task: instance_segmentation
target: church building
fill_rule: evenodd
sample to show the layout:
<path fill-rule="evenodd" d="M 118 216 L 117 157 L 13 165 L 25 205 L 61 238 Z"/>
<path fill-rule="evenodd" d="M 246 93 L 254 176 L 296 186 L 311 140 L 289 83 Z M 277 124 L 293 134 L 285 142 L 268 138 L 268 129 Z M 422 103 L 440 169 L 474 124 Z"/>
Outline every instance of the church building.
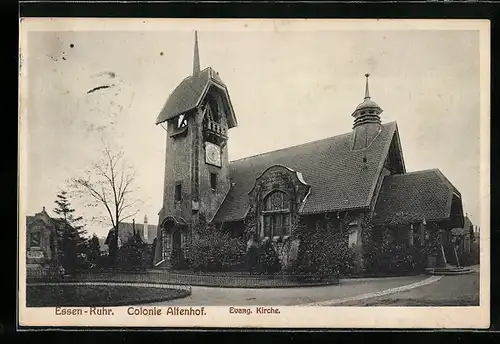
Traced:
<path fill-rule="evenodd" d="M 236 236 L 243 234 L 250 229 L 261 240 L 270 240 L 277 245 L 285 245 L 297 240 L 294 232 L 299 218 L 312 228 L 320 226 L 334 230 L 342 226 L 347 229 L 347 244 L 358 253 L 356 263 L 359 269 L 363 268 L 363 230 L 369 221 L 375 230 L 389 224 L 397 229 L 394 235 L 412 245 L 424 245 L 435 232 L 443 246 L 450 241 L 451 229 L 464 227 L 461 195 L 455 186 L 437 169 L 410 172 L 406 171 L 397 122 L 383 123 L 381 119 L 382 109 L 371 97 L 369 87 L 369 74 L 366 74 L 365 98 L 352 109 L 353 125 L 343 134 L 233 161 L 228 157 L 228 132 L 239 124 L 226 86 L 217 72 L 211 66 L 201 70 L 197 34 L 195 34 L 193 71 L 171 93 L 156 120 L 166 131 L 166 154 L 162 208 L 159 213 L 157 239 L 154 261 L 156 266 L 168 268 L 172 251 L 183 247 L 190 237 L 192 225 L 203 219 L 226 229 Z M 441 249 L 444 262 L 450 262 L 454 256 Z"/>

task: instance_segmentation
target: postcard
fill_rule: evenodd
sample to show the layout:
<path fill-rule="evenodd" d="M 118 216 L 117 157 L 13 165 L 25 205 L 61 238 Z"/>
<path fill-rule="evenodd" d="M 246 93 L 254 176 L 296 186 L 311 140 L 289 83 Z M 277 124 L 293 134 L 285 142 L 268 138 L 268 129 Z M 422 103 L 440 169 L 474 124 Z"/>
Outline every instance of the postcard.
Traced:
<path fill-rule="evenodd" d="M 490 288 L 490 124 L 490 25 L 486 20 L 370 20 L 22 18 L 20 24 L 18 299 L 19 327 L 24 328 L 64 327 L 217 328 L 489 328 Z"/>

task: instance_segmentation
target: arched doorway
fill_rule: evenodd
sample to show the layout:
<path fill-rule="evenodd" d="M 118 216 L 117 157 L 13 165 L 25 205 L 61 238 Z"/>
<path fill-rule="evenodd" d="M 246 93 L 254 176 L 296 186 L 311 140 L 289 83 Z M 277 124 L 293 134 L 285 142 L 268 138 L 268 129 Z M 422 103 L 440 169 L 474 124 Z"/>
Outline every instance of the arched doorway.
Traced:
<path fill-rule="evenodd" d="M 182 251 L 183 242 L 182 237 L 184 232 L 186 232 L 187 226 L 186 222 L 180 217 L 169 216 L 164 219 L 162 226 L 162 238 L 161 242 L 162 258 L 169 265 L 172 267 L 172 258 L 180 256 L 180 252 Z"/>

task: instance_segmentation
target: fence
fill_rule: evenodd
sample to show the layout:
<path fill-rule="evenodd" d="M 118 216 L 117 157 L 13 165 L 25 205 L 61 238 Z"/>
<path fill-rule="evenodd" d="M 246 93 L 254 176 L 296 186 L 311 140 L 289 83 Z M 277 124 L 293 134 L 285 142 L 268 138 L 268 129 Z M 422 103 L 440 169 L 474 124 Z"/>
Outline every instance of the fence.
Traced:
<path fill-rule="evenodd" d="M 262 288 L 285 287 L 297 287 L 321 285 L 339 284 L 339 276 L 292 275 L 283 274 L 263 275 L 229 273 L 225 274 L 191 273 L 177 271 L 159 270 L 151 270 L 149 271 L 134 272 L 114 271 L 101 271 L 80 273 L 72 276 L 48 276 L 32 274 L 28 276 L 27 283 L 46 282 L 56 282 L 60 283 L 71 282 L 110 282 L 133 283 L 143 283 L 168 285 L 179 288 L 189 288 L 193 286 L 221 287 L 240 288 Z"/>

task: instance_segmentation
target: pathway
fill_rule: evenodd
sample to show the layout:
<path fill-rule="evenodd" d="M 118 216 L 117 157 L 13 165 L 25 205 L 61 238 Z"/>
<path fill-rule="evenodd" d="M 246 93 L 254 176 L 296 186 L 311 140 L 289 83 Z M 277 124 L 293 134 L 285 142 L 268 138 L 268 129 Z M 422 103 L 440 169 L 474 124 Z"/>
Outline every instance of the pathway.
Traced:
<path fill-rule="evenodd" d="M 327 301 L 334 299 L 342 299 L 370 293 L 378 292 L 390 289 L 413 284 L 429 279 L 430 277 L 426 275 L 412 276 L 356 280 L 341 280 L 339 285 L 330 286 L 295 288 L 274 288 L 256 289 L 228 288 L 192 287 L 192 295 L 187 298 L 151 304 L 151 306 L 168 306 L 172 305 L 191 306 L 218 306 L 259 305 L 280 305 L 284 306 L 301 305 Z"/>
<path fill-rule="evenodd" d="M 419 306 L 479 306 L 479 272 L 473 274 L 450 276 L 444 276 L 438 281 L 434 283 L 409 290 L 405 290 L 387 295 L 359 300 L 353 300 L 339 304 L 342 306 L 408 306 L 412 307 Z"/>

